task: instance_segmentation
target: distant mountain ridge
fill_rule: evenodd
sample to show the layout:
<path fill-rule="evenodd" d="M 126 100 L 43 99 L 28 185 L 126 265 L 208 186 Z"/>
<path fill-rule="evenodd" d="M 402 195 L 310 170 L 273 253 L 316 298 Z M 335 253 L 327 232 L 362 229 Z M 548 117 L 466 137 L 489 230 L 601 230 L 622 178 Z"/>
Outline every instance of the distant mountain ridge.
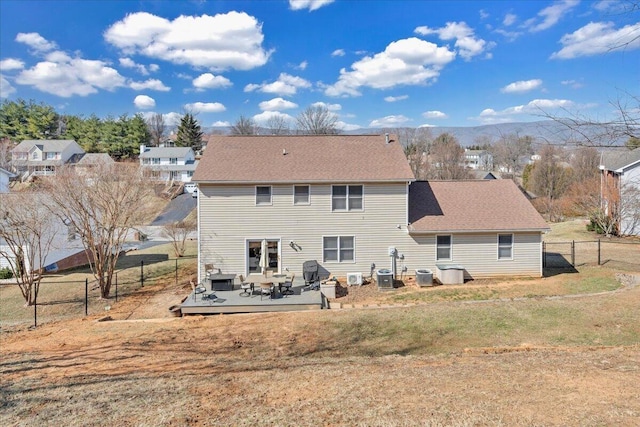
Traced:
<path fill-rule="evenodd" d="M 457 138 L 461 146 L 466 147 L 494 142 L 506 135 L 531 136 L 537 144 L 571 145 L 590 145 L 584 135 L 591 139 L 597 140 L 598 135 L 606 134 L 606 127 L 602 125 L 591 125 L 580 127 L 580 134 L 561 123 L 552 120 L 545 120 L 533 122 L 518 122 L 466 127 L 429 127 L 434 138 L 445 132 L 451 134 Z M 361 128 L 353 131 L 346 131 L 343 133 L 353 135 L 360 134 L 381 134 L 385 132 L 393 132 L 394 128 Z M 601 141 L 602 145 L 623 145 L 625 141 L 621 139 L 614 141 Z M 230 133 L 230 127 L 218 127 L 207 129 L 226 133 Z M 269 134 L 269 129 L 261 128 L 261 134 Z"/>

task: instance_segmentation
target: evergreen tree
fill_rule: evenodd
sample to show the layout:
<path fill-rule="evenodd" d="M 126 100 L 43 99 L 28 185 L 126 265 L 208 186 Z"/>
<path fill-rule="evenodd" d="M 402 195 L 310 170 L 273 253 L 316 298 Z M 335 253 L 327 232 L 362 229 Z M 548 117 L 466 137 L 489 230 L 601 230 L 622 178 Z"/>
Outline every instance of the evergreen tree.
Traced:
<path fill-rule="evenodd" d="M 195 151 L 200 149 L 202 145 L 202 139 L 203 133 L 199 124 L 191 113 L 186 113 L 182 118 L 177 131 L 176 146 L 183 147 L 190 147 Z"/>

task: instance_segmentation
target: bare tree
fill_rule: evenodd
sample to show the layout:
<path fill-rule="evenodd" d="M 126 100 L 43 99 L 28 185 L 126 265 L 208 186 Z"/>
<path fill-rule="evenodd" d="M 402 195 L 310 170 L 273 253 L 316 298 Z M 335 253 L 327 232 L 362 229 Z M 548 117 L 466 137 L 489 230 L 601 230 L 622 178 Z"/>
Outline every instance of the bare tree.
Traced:
<path fill-rule="evenodd" d="M 499 171 L 515 175 L 520 173 L 522 169 L 521 158 L 532 153 L 532 138 L 528 136 L 521 137 L 515 134 L 502 135 L 499 140 L 491 147 L 491 151 L 494 157 L 494 165 L 498 165 Z"/>
<path fill-rule="evenodd" d="M 184 256 L 186 248 L 186 241 L 190 233 L 197 229 L 197 225 L 195 221 L 187 220 L 169 223 L 163 226 L 161 233 L 164 237 L 171 239 L 172 244 L 176 258 Z"/>
<path fill-rule="evenodd" d="M 571 152 L 570 163 L 574 172 L 574 180 L 577 182 L 583 182 L 597 177 L 599 173 L 600 154 L 594 147 L 581 147 Z"/>
<path fill-rule="evenodd" d="M 385 129 L 385 131 L 397 135 L 399 142 L 403 145 L 405 154 L 416 179 L 421 180 L 426 180 L 429 175 L 430 164 L 428 161 L 428 157 L 432 141 L 432 135 L 429 128 L 396 128 L 394 129 Z"/>
<path fill-rule="evenodd" d="M 143 223 L 149 205 L 151 190 L 138 165 L 132 164 L 117 163 L 115 164 L 99 164 L 79 175 L 72 167 L 64 169 L 47 183 L 51 200 L 50 209 L 53 213 L 77 230 L 88 256 L 92 272 L 100 288 L 103 299 L 109 297 L 117 260 L 130 230 L 134 225 Z"/>
<path fill-rule="evenodd" d="M 241 115 L 235 123 L 231 127 L 230 135 L 258 135 L 258 128 L 255 122 L 252 118 Z"/>
<path fill-rule="evenodd" d="M 27 305 L 33 305 L 37 298 L 42 274 L 57 230 L 52 216 L 47 213 L 43 203 L 43 195 L 38 193 L 9 194 L 0 194 L 0 204 L 2 208 L 0 212 L 0 257 L 5 258 L 23 296 Z"/>
<path fill-rule="evenodd" d="M 431 147 L 429 159 L 431 163 L 430 176 L 433 179 L 448 180 L 453 180 L 470 179 L 470 172 L 464 167 L 464 150 L 460 145 L 455 137 L 447 133 L 437 136 Z"/>
<path fill-rule="evenodd" d="M 311 106 L 297 116 L 296 121 L 297 131 L 301 134 L 324 135 L 335 135 L 341 133 L 337 126 L 338 117 L 326 107 L 322 105 L 317 105 L 315 106 Z"/>
<path fill-rule="evenodd" d="M 272 135 L 287 135 L 291 133 L 289 122 L 281 115 L 274 115 L 267 120 L 266 125 Z"/>
<path fill-rule="evenodd" d="M 7 138 L 0 138 L 0 167 L 6 170 L 10 170 L 10 159 L 11 161 L 10 154 L 11 150 L 13 147 L 11 141 Z"/>
<path fill-rule="evenodd" d="M 572 171 L 569 167 L 561 166 L 559 159 L 563 153 L 561 148 L 549 145 L 545 145 L 540 152 L 540 159 L 535 163 L 529 180 L 528 189 L 541 196 L 540 203 L 543 205 L 545 213 L 549 214 L 549 220 L 554 221 L 560 219 L 560 216 L 556 209 L 556 202 L 565 192 L 571 183 L 572 179 Z"/>
<path fill-rule="evenodd" d="M 151 136 L 151 140 L 154 145 L 159 146 L 164 140 L 167 132 L 167 128 L 163 114 L 157 113 L 149 117 L 146 122 Z"/>

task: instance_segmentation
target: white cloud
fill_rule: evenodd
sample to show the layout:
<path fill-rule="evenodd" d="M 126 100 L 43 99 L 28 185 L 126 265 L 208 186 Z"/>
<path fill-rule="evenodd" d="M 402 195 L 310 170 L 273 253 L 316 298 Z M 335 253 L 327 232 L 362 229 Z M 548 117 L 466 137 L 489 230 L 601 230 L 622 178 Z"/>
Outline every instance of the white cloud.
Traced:
<path fill-rule="evenodd" d="M 425 118 L 444 119 L 448 118 L 448 115 L 440 111 L 434 110 L 430 111 L 427 111 L 421 114 Z"/>
<path fill-rule="evenodd" d="M 507 13 L 504 18 L 503 21 L 503 25 L 507 26 L 511 26 L 512 25 L 517 21 L 517 17 L 516 15 L 511 13 Z"/>
<path fill-rule="evenodd" d="M 204 73 L 199 76 L 192 81 L 193 86 L 200 90 L 209 89 L 224 88 L 232 86 L 232 82 L 225 77 L 220 75 L 216 76 L 211 73 Z"/>
<path fill-rule="evenodd" d="M 151 72 L 155 72 L 159 70 L 159 66 L 156 64 L 149 64 L 148 67 L 142 64 L 137 63 L 130 58 L 125 57 L 123 58 L 119 58 L 119 62 L 122 67 L 136 69 L 141 75 L 147 75 Z"/>
<path fill-rule="evenodd" d="M 509 107 L 499 111 L 489 108 L 482 111 L 476 119 L 485 124 L 504 123 L 512 122 L 520 120 L 522 115 L 533 115 L 538 116 L 549 113 L 556 110 L 565 109 L 576 107 L 576 105 L 573 101 L 562 99 L 534 99 L 527 104 Z"/>
<path fill-rule="evenodd" d="M 189 103 L 184 105 L 185 110 L 195 113 L 203 112 L 206 113 L 216 113 L 221 112 L 226 110 L 226 107 L 222 104 L 217 102 L 211 103 L 196 102 L 194 103 Z"/>
<path fill-rule="evenodd" d="M 253 116 L 253 120 L 260 126 L 266 126 L 269 120 L 273 118 L 283 119 L 285 122 L 292 123 L 295 119 L 291 116 L 285 113 L 282 113 L 278 111 L 263 111 L 263 112 Z"/>
<path fill-rule="evenodd" d="M 423 36 L 433 34 L 437 34 L 441 40 L 447 41 L 450 40 L 456 40 L 454 45 L 457 49 L 459 55 L 467 61 L 493 47 L 493 44 L 489 43 L 482 39 L 476 37 L 473 30 L 464 22 L 448 22 L 445 27 L 434 29 L 425 26 L 417 27 L 414 32 Z"/>
<path fill-rule="evenodd" d="M 50 93 L 62 97 L 70 97 L 74 95 L 86 96 L 95 93 L 100 89 L 112 91 L 119 87 L 126 86 L 126 80 L 114 69 L 108 66 L 105 62 L 98 60 L 89 60 L 78 58 L 72 58 L 61 52 L 57 55 L 49 55 L 49 59 L 55 57 L 56 61 L 49 60 L 40 62 L 29 69 L 23 70 L 16 78 L 17 84 L 32 86 L 43 92 Z"/>
<path fill-rule="evenodd" d="M 340 111 L 343 107 L 339 104 L 330 104 L 323 102 L 319 101 L 311 104 L 311 107 L 323 107 L 330 111 Z"/>
<path fill-rule="evenodd" d="M 560 84 L 567 86 L 568 86 L 574 89 L 578 89 L 583 87 L 584 86 L 582 83 L 575 80 L 565 80 L 560 82 L 562 83 Z"/>
<path fill-rule="evenodd" d="M 293 10 L 309 9 L 309 11 L 313 11 L 318 9 L 324 6 L 331 4 L 334 0 L 289 0 L 289 7 Z"/>
<path fill-rule="evenodd" d="M 265 93 L 270 93 L 285 96 L 291 96 L 296 94 L 298 89 L 308 88 L 311 87 L 311 83 L 300 77 L 290 75 L 286 73 L 281 73 L 277 81 L 271 83 L 253 84 L 249 84 L 245 86 L 244 91 L 249 92 L 256 90 Z"/>
<path fill-rule="evenodd" d="M 352 131 L 363 128 L 359 125 L 355 124 L 349 124 L 343 121 L 337 121 L 336 123 L 336 127 L 343 130 L 344 131 Z"/>
<path fill-rule="evenodd" d="M 503 93 L 524 93 L 538 88 L 542 85 L 543 81 L 540 79 L 531 79 L 533 80 L 522 81 L 518 81 L 508 84 L 499 90 Z"/>
<path fill-rule="evenodd" d="M 42 53 L 50 51 L 56 49 L 57 47 L 56 43 L 48 41 L 38 33 L 33 32 L 31 33 L 18 33 L 16 37 L 15 41 L 26 44 L 27 45 L 37 52 Z"/>
<path fill-rule="evenodd" d="M 0 98 L 6 98 L 10 96 L 12 94 L 16 92 L 16 90 L 10 83 L 7 79 L 0 75 Z"/>
<path fill-rule="evenodd" d="M 631 50 L 640 48 L 640 22 L 615 30 L 613 22 L 591 22 L 570 34 L 566 34 L 561 38 L 560 43 L 564 46 L 561 50 L 552 54 L 550 58 L 565 59 L 570 59 L 585 56 L 591 56 L 610 52 L 618 49 Z"/>
<path fill-rule="evenodd" d="M 399 96 L 388 96 L 383 99 L 387 102 L 395 102 L 407 99 L 410 97 L 407 95 L 401 95 Z"/>
<path fill-rule="evenodd" d="M 329 96 L 360 96 L 359 89 L 364 86 L 379 89 L 391 88 L 401 85 L 424 85 L 434 82 L 439 75 L 441 69 L 455 58 L 455 53 L 450 51 L 445 47 L 439 47 L 433 43 L 415 38 L 409 38 L 390 43 L 383 52 L 378 53 L 373 56 L 367 56 L 351 65 L 351 70 L 341 69 L 338 81 L 334 84 L 325 88 L 325 94 Z"/>
<path fill-rule="evenodd" d="M 335 49 L 331 54 L 331 56 L 336 57 L 341 57 L 346 55 L 344 54 L 346 54 L 344 49 Z"/>
<path fill-rule="evenodd" d="M 231 123 L 227 121 L 217 121 L 211 124 L 212 127 L 227 127 L 231 126 Z"/>
<path fill-rule="evenodd" d="M 9 71 L 14 70 L 23 69 L 25 64 L 22 60 L 13 58 L 7 58 L 5 59 L 0 61 L 0 71 Z"/>
<path fill-rule="evenodd" d="M 400 126 L 411 120 L 403 115 L 391 115 L 378 119 L 376 119 L 370 122 L 369 127 L 381 128 L 394 127 Z"/>
<path fill-rule="evenodd" d="M 181 15 L 172 21 L 146 12 L 131 13 L 105 30 L 104 37 L 107 42 L 119 48 L 126 54 L 130 55 L 135 53 L 179 64 L 185 64 L 197 67 L 207 67 L 213 70 L 233 69 L 248 70 L 265 64 L 272 52 L 262 48 L 264 37 L 261 23 L 254 17 L 242 12 L 232 11 L 224 14 L 193 16 Z"/>
<path fill-rule="evenodd" d="M 278 98 L 274 98 L 268 101 L 264 101 L 259 104 L 259 108 L 263 111 L 278 111 L 288 109 L 297 108 L 299 105 L 279 97 Z"/>
<path fill-rule="evenodd" d="M 156 79 L 149 79 L 143 82 L 131 82 L 129 85 L 130 88 L 134 90 L 149 90 L 162 91 L 167 92 L 165 91 L 170 91 L 171 88 L 164 85 L 160 80 Z"/>
<path fill-rule="evenodd" d="M 303 61 L 295 68 L 300 70 L 304 70 L 306 69 L 308 65 L 308 61 Z"/>
<path fill-rule="evenodd" d="M 155 107 L 156 103 L 154 99 L 146 95 L 137 95 L 134 100 L 134 104 L 137 108 L 142 109 L 150 109 Z"/>
<path fill-rule="evenodd" d="M 579 4 L 579 0 L 562 0 L 551 5 L 541 10 L 536 17 L 529 19 L 525 22 L 525 27 L 527 27 L 530 32 L 537 32 L 545 30 L 555 25 L 566 14 Z"/>

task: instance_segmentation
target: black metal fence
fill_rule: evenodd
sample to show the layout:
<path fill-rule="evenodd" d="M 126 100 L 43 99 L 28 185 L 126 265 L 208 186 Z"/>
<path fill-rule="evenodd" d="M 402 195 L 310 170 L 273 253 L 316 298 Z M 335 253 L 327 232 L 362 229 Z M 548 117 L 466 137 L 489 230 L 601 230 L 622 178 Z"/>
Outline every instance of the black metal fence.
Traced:
<path fill-rule="evenodd" d="M 161 281 L 165 283 L 172 280 L 176 284 L 188 279 L 195 271 L 193 260 L 198 257 L 191 256 L 172 259 L 165 256 L 161 259 L 145 256 L 134 266 L 129 262 L 127 266 L 115 272 L 110 289 L 109 298 L 102 298 L 100 287 L 96 280 L 92 278 L 81 280 L 64 281 L 52 276 L 44 276 L 41 281 L 36 303 L 32 307 L 32 319 L 27 320 L 35 327 L 40 324 L 50 321 L 73 318 L 103 313 L 107 315 L 113 305 L 134 293 L 138 293 L 146 287 L 151 294 L 154 285 Z M 7 323 L 12 324 L 26 323 L 27 319 L 24 315 L 24 310 L 20 310 L 15 320 Z"/>
<path fill-rule="evenodd" d="M 550 269 L 574 269 L 578 266 L 591 265 L 602 265 L 613 264 L 625 266 L 631 268 L 640 268 L 640 243 L 615 241 L 599 239 L 598 240 L 582 241 L 548 242 L 543 242 L 543 268 Z"/>

